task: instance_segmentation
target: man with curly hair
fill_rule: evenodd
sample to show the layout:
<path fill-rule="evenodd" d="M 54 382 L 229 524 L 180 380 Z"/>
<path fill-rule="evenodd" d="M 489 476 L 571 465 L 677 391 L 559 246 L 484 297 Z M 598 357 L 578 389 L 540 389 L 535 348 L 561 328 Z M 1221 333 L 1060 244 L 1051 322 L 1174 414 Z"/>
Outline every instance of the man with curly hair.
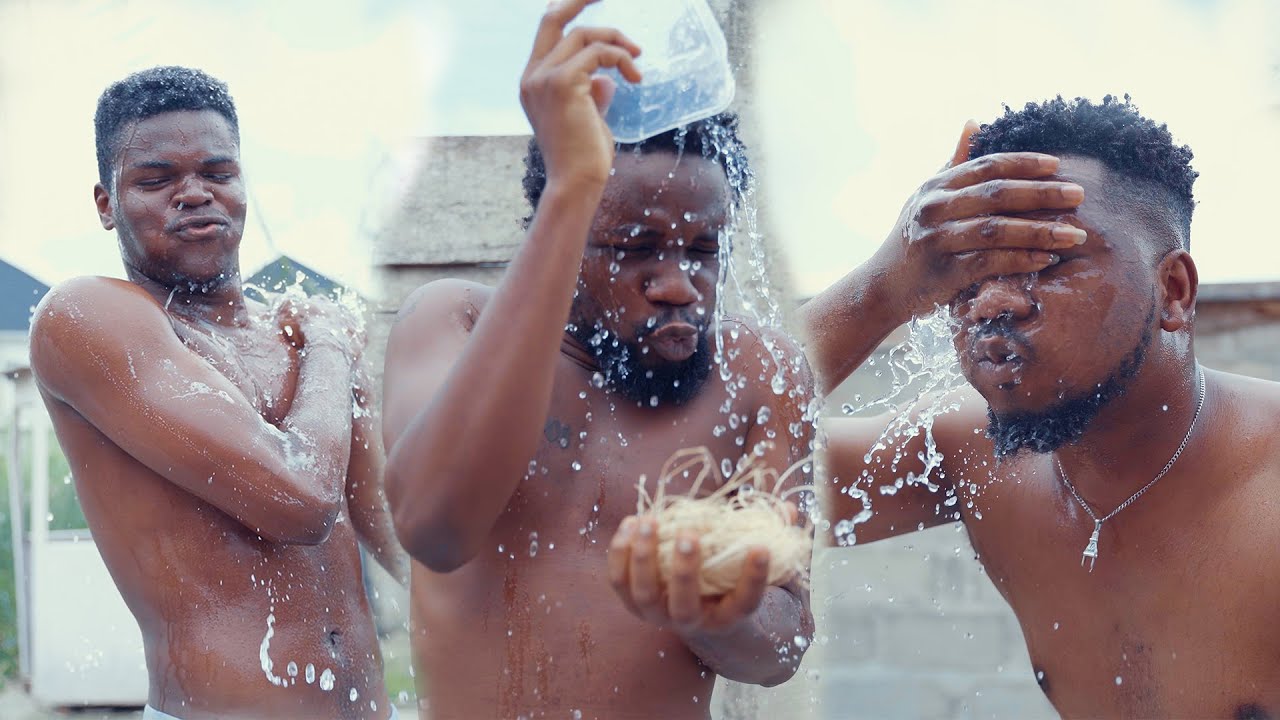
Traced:
<path fill-rule="evenodd" d="M 360 539 L 397 575 L 407 575 L 380 489 L 382 458 L 375 416 L 369 412 L 360 335 L 351 317 L 330 301 L 258 304 L 243 294 L 238 255 L 246 214 L 237 114 L 225 84 L 196 69 L 157 67 L 128 76 L 102 93 L 95 118 L 99 179 L 93 193 L 102 227 L 116 232 L 127 280 L 82 276 L 51 290 L 34 313 L 31 342 L 32 369 L 75 478 L 78 496 L 105 564 L 141 629 L 150 684 L 144 718 L 384 718 L 395 715 L 384 688 L 377 634 L 361 580 Z"/>
<path fill-rule="evenodd" d="M 616 146 L 601 114 L 614 86 L 594 71 L 615 65 L 629 81 L 636 81 L 635 46 L 614 29 L 564 29 L 588 0 L 562 0 L 544 15 L 521 86 L 522 101 L 534 131 L 524 185 L 533 210 L 525 240 L 496 288 L 453 280 L 427 284 L 407 298 L 389 338 L 384 383 L 388 491 L 399 535 L 415 561 L 412 586 L 413 642 L 421 697 L 431 718 L 708 718 L 716 675 L 754 684 L 776 685 L 794 674 L 813 630 L 807 594 L 799 577 L 769 582 L 767 549 L 747 551 L 736 587 L 721 596 L 701 597 L 699 535 L 687 532 L 675 539 L 668 583 L 658 571 L 658 529 L 653 518 L 636 518 L 637 482 L 647 475 L 651 490 L 666 460 L 677 451 L 702 445 L 728 467 L 752 455 L 781 472 L 809 454 L 813 426 L 802 419 L 813 389 L 799 349 L 742 321 L 726 317 L 716 331 L 717 284 L 732 207 L 746 186 L 748 171 L 732 117 L 713 117 L 632 146 Z M 694 478 L 680 475 L 666 492 L 688 492 Z M 773 392 L 772 378 L 787 382 L 786 392 Z"/>
<path fill-rule="evenodd" d="M 1006 113 L 979 130 L 969 125 L 951 165 L 920 187 L 874 261 L 855 271 L 808 306 L 812 362 L 828 388 L 841 381 L 895 327 L 943 302 L 959 325 L 954 344 L 970 390 L 932 428 L 942 462 L 923 483 L 925 436 L 897 438 L 888 451 L 896 464 L 868 453 L 884 426 L 884 419 L 832 419 L 828 465 L 834 483 L 832 519 L 845 532 L 869 498 L 871 517 L 842 539 L 863 543 L 945 522 L 962 521 L 987 573 L 1019 618 L 1038 682 L 1063 717 L 1198 717 L 1265 718 L 1280 716 L 1280 636 L 1272 621 L 1280 600 L 1280 510 L 1273 500 L 1280 441 L 1271 430 L 1280 411 L 1280 385 L 1201 368 L 1194 355 L 1193 332 L 1198 272 L 1189 252 L 1194 180 L 1190 151 L 1125 99 L 1107 97 L 1100 103 L 1059 98 Z M 1047 252 L 1033 238 L 1058 235 L 1073 240 Z M 896 493 L 880 493 L 879 486 L 898 483 Z M 969 270 L 986 276 L 970 283 Z"/>

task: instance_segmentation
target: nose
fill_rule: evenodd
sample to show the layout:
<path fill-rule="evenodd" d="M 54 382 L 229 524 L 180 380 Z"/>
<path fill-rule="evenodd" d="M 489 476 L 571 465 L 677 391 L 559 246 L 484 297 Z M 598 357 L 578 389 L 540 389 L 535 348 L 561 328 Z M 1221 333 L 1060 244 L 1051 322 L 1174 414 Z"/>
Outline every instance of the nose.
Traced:
<path fill-rule="evenodd" d="M 1031 293 L 1031 281 L 1028 276 L 1019 275 L 987 279 L 980 283 L 975 295 L 957 308 L 957 315 L 970 323 L 988 322 L 1001 317 L 1016 321 L 1025 320 L 1032 316 L 1036 309 L 1036 305 Z"/>
<path fill-rule="evenodd" d="M 701 299 L 700 293 L 694 285 L 689 271 L 680 268 L 679 263 L 671 258 L 661 264 L 645 282 L 645 297 L 651 303 L 657 305 L 687 306 L 697 302 Z"/>
<path fill-rule="evenodd" d="M 197 176 L 185 176 L 177 185 L 171 200 L 172 204 L 176 207 L 180 206 L 188 208 L 201 206 L 211 201 L 212 196 L 205 184 Z"/>

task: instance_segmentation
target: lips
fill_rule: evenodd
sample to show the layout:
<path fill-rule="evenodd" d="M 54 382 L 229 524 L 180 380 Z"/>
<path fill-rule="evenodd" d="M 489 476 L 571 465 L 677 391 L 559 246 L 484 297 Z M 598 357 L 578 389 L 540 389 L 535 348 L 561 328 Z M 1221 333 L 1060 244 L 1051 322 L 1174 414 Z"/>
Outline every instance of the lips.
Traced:
<path fill-rule="evenodd" d="M 656 354 L 669 361 L 680 361 L 691 357 L 697 349 L 699 331 L 696 326 L 682 322 L 672 322 L 657 329 L 648 335 L 646 341 Z"/>
<path fill-rule="evenodd" d="M 169 227 L 171 232 L 185 238 L 195 240 L 204 239 L 221 234 L 229 224 L 226 218 L 220 215 L 207 214 L 183 217 Z"/>
<path fill-rule="evenodd" d="M 1002 389 L 1007 389 L 1020 384 L 1026 357 L 1018 344 L 1004 337 L 998 336 L 989 336 L 975 341 L 970 346 L 971 371 L 985 382 Z"/>

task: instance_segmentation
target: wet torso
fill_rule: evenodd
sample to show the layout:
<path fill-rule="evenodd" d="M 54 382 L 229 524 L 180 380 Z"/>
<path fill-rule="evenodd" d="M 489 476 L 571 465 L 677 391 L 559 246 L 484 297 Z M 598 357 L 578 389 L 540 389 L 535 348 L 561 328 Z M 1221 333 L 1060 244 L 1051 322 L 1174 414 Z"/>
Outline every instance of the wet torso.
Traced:
<path fill-rule="evenodd" d="M 636 513 L 639 476 L 646 475 L 650 491 L 667 457 L 685 447 L 706 445 L 718 460 L 736 462 L 762 399 L 742 390 L 733 401 L 714 370 L 699 395 L 683 407 L 643 407 L 592 384 L 593 371 L 562 354 L 542 442 L 530 470 L 491 533 L 485 551 L 460 569 L 448 574 L 436 574 L 415 563 L 413 581 L 413 640 L 420 694 L 432 720 L 487 718 L 679 719 L 708 717 L 714 677 L 675 635 L 639 620 L 627 611 L 607 581 L 606 548 L 624 516 Z M 686 492 L 688 482 L 670 484 L 670 492 Z"/>
<path fill-rule="evenodd" d="M 183 718 L 270 717 L 385 718 L 388 712 L 376 635 L 362 585 L 357 541 L 345 505 L 329 539 L 317 546 L 283 545 L 264 541 L 231 517 L 175 485 L 127 454 L 71 407 L 46 396 L 58 438 L 69 458 L 81 502 L 96 544 L 124 598 L 142 629 L 150 678 L 149 705 Z M 298 356 L 280 337 L 269 317 L 258 318 L 245 328 L 225 328 L 193 323 L 173 318 L 173 330 L 184 343 L 232 381 L 268 422 L 278 423 L 289 410 L 298 380 Z M 146 418 L 121 415 L 119 422 L 146 422 Z"/>
<path fill-rule="evenodd" d="M 1272 621 L 1280 600 L 1280 505 L 1274 498 L 1280 483 L 1280 443 L 1275 434 L 1280 395 L 1277 385 L 1216 373 L 1209 391 L 1221 394 L 1204 421 L 1207 431 L 1194 440 L 1173 470 L 1144 496 L 1103 525 L 1094 572 L 1081 567 L 1081 557 L 1094 525 L 1066 489 L 1046 456 L 1024 456 L 995 468 L 989 481 L 966 474 L 960 493 L 968 531 L 987 573 L 1019 618 L 1038 681 L 1055 708 L 1067 718 L 1131 717 L 1280 718 L 1280 635 Z M 1124 479 L 1136 489 L 1150 479 Z"/>

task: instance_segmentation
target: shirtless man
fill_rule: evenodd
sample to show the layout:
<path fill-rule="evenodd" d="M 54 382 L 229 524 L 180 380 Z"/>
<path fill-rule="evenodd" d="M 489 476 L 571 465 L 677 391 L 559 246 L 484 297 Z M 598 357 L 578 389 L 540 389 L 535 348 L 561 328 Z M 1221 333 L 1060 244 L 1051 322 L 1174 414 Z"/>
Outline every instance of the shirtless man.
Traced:
<path fill-rule="evenodd" d="M 237 255 L 246 213 L 236 112 L 224 84 L 198 71 L 164 66 L 132 75 L 105 90 L 95 117 L 100 182 L 93 189 L 101 224 L 117 234 L 128 281 L 91 276 L 70 280 L 51 291 L 34 314 L 32 368 L 75 478 L 77 491 L 98 548 L 143 634 L 150 684 L 146 718 L 387 718 L 389 712 L 375 627 L 361 581 L 358 536 L 392 569 L 397 548 L 381 489 L 382 445 L 358 378 L 361 346 L 353 321 L 330 302 L 282 303 L 273 309 L 245 300 Z"/>
<path fill-rule="evenodd" d="M 838 486 L 832 520 L 853 517 L 863 506 L 848 493 L 853 487 L 870 494 L 873 516 L 853 529 L 858 544 L 958 519 L 964 523 L 987 574 L 1018 616 L 1039 684 L 1057 711 L 1067 718 L 1280 718 L 1280 633 L 1272 622 L 1280 600 L 1280 510 L 1273 501 L 1280 454 L 1280 385 L 1200 368 L 1192 344 L 1198 272 L 1188 251 L 1193 207 L 1191 153 L 1128 103 L 1108 97 L 1100 104 L 1055 100 L 1004 115 L 962 142 L 952 163 L 915 194 L 878 257 L 814 301 L 806 320 L 815 337 L 811 358 L 828 387 L 840 381 L 896 325 L 947 300 L 959 327 L 954 346 L 971 387 L 957 411 L 940 416 L 932 430 L 945 460 L 929 479 L 937 489 L 910 483 L 893 495 L 880 494 L 876 486 L 924 469 L 920 461 L 863 462 L 884 420 L 832 419 L 827 465 Z M 924 439 L 916 436 L 902 451 L 914 460 Z M 1006 273 L 970 284 L 963 275 Z"/>
<path fill-rule="evenodd" d="M 601 113 L 613 86 L 591 74 L 608 65 L 635 82 L 637 48 L 615 30 L 564 28 L 588 0 L 567 0 L 546 11 L 522 83 L 521 99 L 535 132 L 524 188 L 535 209 L 526 239 L 497 288 L 446 280 L 423 286 L 407 299 L 389 339 L 384 389 L 388 492 L 399 536 L 413 558 L 412 622 L 419 691 L 430 718 L 457 720 L 480 718 L 707 718 L 715 675 L 769 686 L 792 676 L 813 629 L 806 593 L 797 579 L 781 587 L 766 584 L 767 550 L 752 548 L 735 589 L 720 598 L 698 597 L 699 538 L 681 536 L 670 587 L 657 579 L 654 521 L 634 518 L 640 476 L 654 480 L 670 455 L 689 446 L 704 446 L 729 465 L 754 452 L 779 471 L 809 454 L 811 431 L 802 414 L 813 389 L 800 354 L 791 345 L 783 362 L 788 391 L 776 395 L 769 385 L 777 366 L 758 331 L 740 321 L 724 320 L 721 335 L 732 381 L 724 383 L 712 357 L 720 237 L 747 179 L 733 121 L 715 118 L 617 152 Z M 713 135 L 726 145 L 730 158 L 713 157 Z M 686 492 L 690 481 L 682 478 L 669 492 Z"/>

